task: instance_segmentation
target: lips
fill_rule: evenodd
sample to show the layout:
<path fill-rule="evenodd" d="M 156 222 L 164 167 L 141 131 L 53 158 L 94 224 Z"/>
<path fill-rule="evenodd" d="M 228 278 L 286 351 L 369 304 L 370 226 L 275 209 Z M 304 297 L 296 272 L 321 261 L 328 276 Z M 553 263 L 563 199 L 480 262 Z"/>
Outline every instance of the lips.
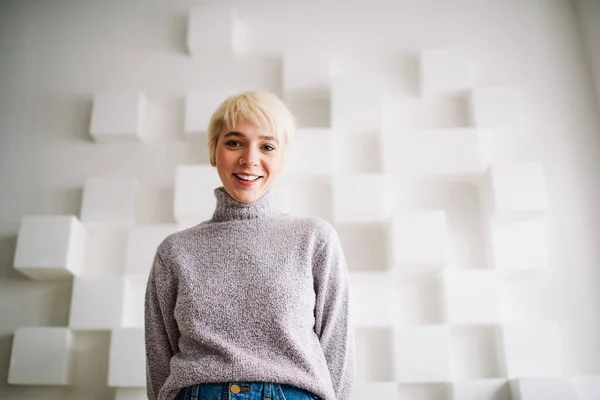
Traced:
<path fill-rule="evenodd" d="M 262 178 L 262 176 L 249 174 L 242 174 L 234 173 L 233 175 L 240 179 L 241 180 L 249 182 L 253 182 L 261 178 Z"/>
<path fill-rule="evenodd" d="M 243 187 L 248 187 L 248 188 L 258 184 L 258 182 L 262 182 L 263 176 L 250 174 L 240 174 L 234 173 L 233 176 L 235 177 L 235 181 L 239 185 Z"/>

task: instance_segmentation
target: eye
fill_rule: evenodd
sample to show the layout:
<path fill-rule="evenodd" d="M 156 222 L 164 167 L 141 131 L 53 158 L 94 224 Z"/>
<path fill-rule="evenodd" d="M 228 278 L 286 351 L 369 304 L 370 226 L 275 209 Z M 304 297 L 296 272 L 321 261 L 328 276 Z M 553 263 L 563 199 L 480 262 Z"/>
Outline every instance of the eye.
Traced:
<path fill-rule="evenodd" d="M 264 150 L 269 152 L 275 150 L 275 147 L 269 144 L 267 144 L 261 147 L 264 149 Z"/>
<path fill-rule="evenodd" d="M 241 143 L 239 141 L 233 140 L 229 140 L 225 142 L 225 145 L 229 147 L 237 147 L 241 146 Z"/>

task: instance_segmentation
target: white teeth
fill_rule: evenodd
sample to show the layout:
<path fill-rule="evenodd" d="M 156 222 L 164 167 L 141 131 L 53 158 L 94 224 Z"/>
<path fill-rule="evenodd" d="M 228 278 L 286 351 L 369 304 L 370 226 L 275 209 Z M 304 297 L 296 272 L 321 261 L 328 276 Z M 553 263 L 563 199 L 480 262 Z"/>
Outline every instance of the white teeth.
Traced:
<path fill-rule="evenodd" d="M 238 174 L 234 174 L 241 179 L 248 181 L 254 181 L 260 177 L 258 176 L 244 175 Z"/>

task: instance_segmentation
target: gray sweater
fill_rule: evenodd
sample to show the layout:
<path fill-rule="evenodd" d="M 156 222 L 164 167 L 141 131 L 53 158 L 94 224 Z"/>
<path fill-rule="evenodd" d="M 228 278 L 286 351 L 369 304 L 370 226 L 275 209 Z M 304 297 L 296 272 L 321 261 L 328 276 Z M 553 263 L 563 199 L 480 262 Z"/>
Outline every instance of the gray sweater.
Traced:
<path fill-rule="evenodd" d="M 349 400 L 355 376 L 353 327 L 349 312 L 349 292 L 347 267 L 337 233 L 329 223 L 317 218 L 299 218 L 277 212 L 271 190 L 253 203 L 240 203 L 228 195 L 222 187 L 215 189 L 217 205 L 212 219 L 169 236 L 158 247 L 147 285 L 145 309 L 145 337 L 147 361 L 147 387 L 149 399 L 173 400 L 181 388 L 206 382 L 257 381 L 289 384 L 310 391 L 326 400 Z"/>

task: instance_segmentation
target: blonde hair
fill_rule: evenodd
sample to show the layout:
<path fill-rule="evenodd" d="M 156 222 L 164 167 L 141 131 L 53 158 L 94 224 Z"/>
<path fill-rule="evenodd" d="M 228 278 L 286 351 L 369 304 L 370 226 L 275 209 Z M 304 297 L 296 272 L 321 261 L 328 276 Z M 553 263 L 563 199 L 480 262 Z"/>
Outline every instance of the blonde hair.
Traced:
<path fill-rule="evenodd" d="M 270 129 L 276 136 L 284 152 L 288 149 L 295 131 L 296 121 L 287 107 L 276 95 L 267 92 L 249 91 L 228 97 L 217 109 L 212 116 L 208 128 L 208 145 L 211 165 L 215 166 L 215 155 L 219 134 L 225 125 L 233 130 L 238 122 L 245 121 Z"/>

